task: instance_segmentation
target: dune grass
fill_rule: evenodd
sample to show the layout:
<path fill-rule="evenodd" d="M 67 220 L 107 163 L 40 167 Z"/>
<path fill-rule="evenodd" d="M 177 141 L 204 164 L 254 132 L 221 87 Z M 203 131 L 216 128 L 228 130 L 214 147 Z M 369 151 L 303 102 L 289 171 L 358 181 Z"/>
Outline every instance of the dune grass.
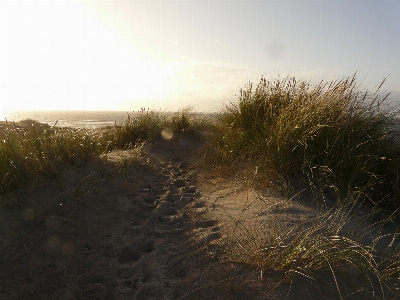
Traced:
<path fill-rule="evenodd" d="M 2 193 L 8 192 L 18 188 L 26 188 L 28 181 L 37 178 L 47 178 L 56 176 L 63 165 L 72 165 L 79 164 L 98 153 L 98 146 L 90 132 L 84 130 L 65 128 L 61 129 L 55 128 L 30 120 L 26 120 L 16 124 L 10 124 L 4 128 L 0 133 L 1 142 L 0 145 L 0 176 L 1 180 L 0 191 Z"/>
<path fill-rule="evenodd" d="M 100 137 L 100 142 L 103 148 L 110 150 L 118 148 L 121 149 L 134 147 L 136 143 L 145 141 L 150 142 L 162 138 L 171 138 L 179 135 L 179 133 L 187 131 L 198 131 L 207 127 L 209 125 L 201 118 L 197 118 L 193 116 L 193 111 L 191 107 L 186 107 L 172 114 L 159 111 L 147 110 L 142 108 L 135 116 L 128 114 L 125 123 L 119 126 L 110 127 L 99 131 Z"/>
<path fill-rule="evenodd" d="M 296 280 L 303 279 L 334 298 L 347 299 L 352 297 L 369 299 L 373 295 L 379 299 L 399 294 L 400 269 L 398 231 L 398 219 L 394 220 L 389 217 L 377 219 L 376 207 L 365 207 L 358 201 L 349 198 L 323 213 L 319 212 L 316 217 L 310 217 L 298 223 L 288 222 L 290 212 L 281 212 L 278 216 L 274 210 L 276 206 L 290 207 L 292 200 L 288 199 L 274 205 L 269 204 L 262 213 L 276 216 L 261 223 L 256 218 L 248 220 L 238 218 L 232 218 L 226 246 L 226 260 L 254 266 L 259 278 L 268 277 L 272 274 L 278 274 L 280 280 L 277 285 L 272 287 L 271 292 L 283 285 L 292 285 Z M 250 209 L 251 205 L 247 205 L 245 209 Z M 362 210 L 363 214 L 358 213 Z"/>
<path fill-rule="evenodd" d="M 91 159 L 96 158 L 116 148 L 123 149 L 133 148 L 146 142 L 150 142 L 162 138 L 162 132 L 168 132 L 166 138 L 171 138 L 182 132 L 201 128 L 205 126 L 203 121 L 192 116 L 190 108 L 185 108 L 173 114 L 169 114 L 143 109 L 135 114 L 128 114 L 125 124 L 106 128 L 89 129 L 63 128 L 42 124 L 33 120 L 25 120 L 18 123 L 3 123 L 0 132 L 0 193 L 6 193 L 19 188 L 25 189 L 31 180 L 43 178 L 54 178 L 59 176 L 59 172 L 67 165 L 80 165 Z"/>
<path fill-rule="evenodd" d="M 359 272 L 371 288 L 365 289 L 377 293 L 384 285 L 397 284 L 400 277 L 400 260 L 398 256 L 398 210 L 400 206 L 399 184 L 400 144 L 392 126 L 397 112 L 396 108 L 386 104 L 389 95 L 380 96 L 377 91 L 372 94 L 359 89 L 354 76 L 346 79 L 316 84 L 288 77 L 271 81 L 262 78 L 255 87 L 250 83 L 240 90 L 240 94 L 227 105 L 214 121 L 194 118 L 190 108 L 184 109 L 173 115 L 144 109 L 133 115 L 128 114 L 125 124 L 106 128 L 92 129 L 79 129 L 51 127 L 29 120 L 15 124 L 5 124 L 0 132 L 0 193 L 6 193 L 19 188 L 25 189 L 32 179 L 58 177 L 61 170 L 68 165 L 79 165 L 116 149 L 134 148 L 146 142 L 176 138 L 183 132 L 197 132 L 206 130 L 210 132 L 205 157 L 206 163 L 214 169 L 221 168 L 232 174 L 252 173 L 256 183 L 266 187 L 271 181 L 287 187 L 287 196 L 294 179 L 299 180 L 313 192 L 314 199 L 322 208 L 317 217 L 295 226 L 274 222 L 267 230 L 249 226 L 239 220 L 234 220 L 234 236 L 227 250 L 230 259 L 255 266 L 260 272 L 281 270 L 285 272 L 285 280 L 297 274 L 316 282 L 320 271 L 328 270 L 332 276 L 340 298 L 346 298 L 342 291 L 338 274 L 350 270 Z M 369 212 L 361 217 L 354 213 L 366 204 Z M 361 224 L 371 224 L 362 230 L 355 229 Z M 387 227 L 396 229 L 387 232 Z M 382 244 L 383 239 L 390 242 Z"/>
<path fill-rule="evenodd" d="M 316 84 L 288 77 L 271 81 L 262 78 L 255 88 L 251 82 L 241 90 L 239 95 L 224 108 L 206 153 L 207 158 L 215 168 L 226 168 L 237 177 L 245 176 L 246 185 L 252 180 L 264 187 L 275 181 L 289 190 L 293 182 L 300 180 L 306 189 L 311 189 L 314 200 L 320 208 L 317 216 L 300 224 L 291 226 L 275 220 L 265 228 L 266 224 L 250 225 L 239 219 L 233 219 L 232 237 L 228 249 L 228 259 L 256 266 L 259 272 L 284 271 L 286 280 L 291 280 L 293 276 L 300 275 L 317 284 L 321 284 L 319 275 L 328 270 L 340 299 L 356 294 L 365 296 L 385 294 L 384 289 L 392 289 L 396 295 L 400 271 L 398 230 L 399 188 L 399 167 L 400 145 L 393 124 L 398 111 L 396 107 L 387 104 L 389 94 L 382 96 L 377 91 L 373 93 L 359 89 L 355 75 L 346 79 Z M 363 286 L 349 293 L 343 291 L 340 274 L 351 277 L 356 274 L 363 278 Z M 254 172 L 258 176 L 248 176 L 245 171 L 249 168 Z M 363 209 L 367 209 L 368 213 L 357 215 Z"/>
<path fill-rule="evenodd" d="M 250 161 L 257 164 L 259 170 L 276 176 L 277 180 L 294 178 L 298 178 L 318 192 L 322 191 L 338 198 L 344 198 L 355 193 L 368 197 L 372 201 L 383 200 L 386 205 L 398 206 L 398 193 L 399 143 L 391 132 L 393 119 L 397 112 L 396 108 L 385 105 L 388 95 L 380 96 L 376 91 L 373 95 L 359 90 L 354 76 L 346 79 L 327 83 L 321 82 L 314 86 L 307 82 L 288 77 L 281 80 L 268 81 L 263 77 L 254 90 L 251 82 L 241 91 L 236 102 L 232 101 L 225 107 L 212 145 L 210 159 L 214 158 L 215 164 L 235 165 L 236 162 Z"/>

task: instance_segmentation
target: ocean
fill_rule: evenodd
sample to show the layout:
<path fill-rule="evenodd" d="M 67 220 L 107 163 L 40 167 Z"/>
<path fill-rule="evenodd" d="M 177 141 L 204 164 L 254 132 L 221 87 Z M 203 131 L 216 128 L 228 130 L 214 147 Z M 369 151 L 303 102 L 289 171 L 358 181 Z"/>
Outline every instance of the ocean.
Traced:
<path fill-rule="evenodd" d="M 128 112 L 119 111 L 15 111 L 6 113 L 5 116 L 8 122 L 17 122 L 22 120 L 31 119 L 45 124 L 54 125 L 57 121 L 57 126 L 63 127 L 88 128 L 96 128 L 123 124 L 127 118 Z M 131 115 L 135 112 L 129 112 Z"/>
<path fill-rule="evenodd" d="M 16 122 L 28 119 L 31 119 L 49 125 L 54 125 L 57 121 L 57 126 L 63 127 L 86 128 L 97 128 L 118 125 L 124 124 L 127 119 L 127 115 L 134 116 L 138 113 L 137 112 L 117 111 L 15 111 L 6 113 L 5 116 L 8 122 Z M 194 115 L 205 115 L 201 113 L 194 113 Z M 211 117 L 212 113 L 207 115 Z"/>

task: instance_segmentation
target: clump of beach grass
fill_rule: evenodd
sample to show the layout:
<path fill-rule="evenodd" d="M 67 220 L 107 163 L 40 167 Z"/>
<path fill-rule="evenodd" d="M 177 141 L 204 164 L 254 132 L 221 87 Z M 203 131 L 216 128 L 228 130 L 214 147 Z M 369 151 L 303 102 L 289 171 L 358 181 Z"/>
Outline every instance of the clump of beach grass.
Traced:
<path fill-rule="evenodd" d="M 327 211 L 308 218 L 296 223 L 290 222 L 289 212 L 285 212 L 285 208 L 279 209 L 280 213 L 273 212 L 276 206 L 291 207 L 292 198 L 268 205 L 260 214 L 268 214 L 272 216 L 261 222 L 257 219 L 258 215 L 251 219 L 244 219 L 230 216 L 231 224 L 227 240 L 226 255 L 226 260 L 253 266 L 261 279 L 275 273 L 280 279 L 270 292 L 285 284 L 291 285 L 301 277 L 316 287 L 331 295 L 335 292 L 340 299 L 345 299 L 354 296 L 368 297 L 372 295 L 384 298 L 389 295 L 396 295 L 398 291 L 400 263 L 398 253 L 399 247 L 397 223 L 389 217 L 375 221 L 377 214 L 376 207 L 363 208 L 362 204 L 355 199 L 348 199 L 339 203 L 334 207 Z M 356 213 L 358 209 L 363 209 L 363 214 Z M 251 209 L 249 204 L 245 209 Z"/>
<path fill-rule="evenodd" d="M 51 126 L 32 120 L 26 120 L 16 123 L 7 122 L 3 124 L 0 133 L 0 193 L 6 193 L 19 188 L 26 189 L 29 182 L 39 178 L 58 178 L 63 167 L 70 165 L 79 165 L 116 149 L 127 149 L 141 147 L 144 143 L 155 141 L 162 138 L 162 132 L 166 130 L 171 131 L 171 137 L 185 131 L 198 130 L 204 126 L 204 120 L 193 117 L 191 108 L 185 108 L 175 113 L 170 114 L 142 108 L 139 112 L 132 114 L 127 114 L 127 118 L 124 124 L 103 128 L 92 129 L 82 128 L 74 128 Z"/>
<path fill-rule="evenodd" d="M 160 136 L 162 130 L 166 125 L 166 117 L 160 112 L 159 112 L 143 108 L 135 114 L 131 114 L 127 113 L 127 117 L 124 124 L 107 128 L 101 131 L 101 142 L 104 143 L 103 146 L 107 151 L 115 149 L 123 149 L 132 148 L 137 142 L 144 141 L 148 141 L 156 139 Z"/>
<path fill-rule="evenodd" d="M 397 107 L 387 104 L 389 94 L 381 96 L 378 92 L 382 85 L 373 93 L 359 89 L 355 75 L 345 79 L 315 84 L 289 77 L 268 81 L 263 77 L 255 87 L 251 82 L 242 89 L 237 97 L 224 107 L 208 145 L 205 157 L 216 168 L 228 168 L 238 177 L 255 168 L 257 176 L 245 176 L 245 183 L 250 188 L 249 180 L 265 188 L 274 181 L 287 188 L 288 199 L 293 181 L 302 181 L 304 189 L 310 189 L 319 208 L 316 216 L 298 224 L 287 224 L 274 219 L 267 224 L 249 223 L 232 217 L 233 230 L 227 249 L 228 259 L 255 266 L 260 273 L 281 271 L 285 273 L 284 280 L 292 280 L 293 276 L 300 275 L 316 284 L 325 285 L 319 281 L 321 273 L 329 271 L 340 299 L 356 294 L 367 295 L 385 294 L 385 289 L 397 288 L 400 272 L 398 250 L 399 166 L 400 146 L 393 126 L 394 118 L 398 113 Z M 363 284 L 353 291 L 343 290 L 341 281 L 355 273 L 363 279 Z M 363 209 L 369 211 L 364 214 L 357 214 Z"/>
<path fill-rule="evenodd" d="M 30 120 L 26 120 L 17 124 L 11 124 L 0 132 L 1 143 L 0 144 L 0 177 L 1 179 L 0 192 L 3 193 L 19 188 L 25 188 L 30 180 L 37 178 L 56 177 L 62 165 L 78 165 L 98 153 L 98 146 L 95 142 L 89 131 L 69 128 L 58 129 Z"/>
<path fill-rule="evenodd" d="M 252 83 L 241 89 L 237 99 L 226 105 L 221 115 L 215 137 L 211 144 L 210 158 L 217 165 L 234 165 L 238 162 L 253 162 L 264 172 L 276 177 L 278 181 L 298 178 L 311 187 L 318 194 L 330 194 L 339 199 L 344 198 L 356 192 L 374 202 L 379 201 L 383 204 L 398 206 L 398 193 L 399 143 L 391 133 L 393 119 L 397 112 L 396 108 L 386 104 L 389 94 L 380 97 L 378 90 L 373 94 L 359 89 L 355 76 L 346 79 L 313 85 L 309 82 L 288 77 L 271 81 L 262 78 L 255 88 Z"/>
<path fill-rule="evenodd" d="M 163 137 L 163 131 L 167 133 L 164 136 L 172 137 L 186 131 L 197 131 L 206 126 L 204 120 L 201 118 L 196 118 L 192 116 L 193 114 L 191 107 L 186 107 L 174 113 L 170 113 L 142 108 L 141 110 L 133 114 L 128 113 L 125 123 L 119 126 L 110 127 L 100 131 L 101 136 L 100 139 L 103 147 L 108 150 L 117 149 L 124 149 L 131 148 L 138 143 L 155 141 Z"/>

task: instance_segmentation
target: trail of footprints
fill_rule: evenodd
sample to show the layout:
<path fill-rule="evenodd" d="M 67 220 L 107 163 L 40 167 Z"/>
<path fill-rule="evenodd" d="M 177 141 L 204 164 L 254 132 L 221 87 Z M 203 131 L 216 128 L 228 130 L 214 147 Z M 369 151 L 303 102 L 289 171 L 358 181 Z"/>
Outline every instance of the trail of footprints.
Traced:
<path fill-rule="evenodd" d="M 210 237 L 216 239 L 221 236 L 216 232 L 220 229 L 213 220 L 193 222 L 192 214 L 203 214 L 207 209 L 204 202 L 200 198 L 200 193 L 193 184 L 196 173 L 192 169 L 188 163 L 178 159 L 172 159 L 160 165 L 160 166 L 150 179 L 139 188 L 138 193 L 130 198 L 131 204 L 130 210 L 132 217 L 129 224 L 124 225 L 124 232 L 114 235 L 119 239 L 123 238 L 119 245 L 120 249 L 114 259 L 113 266 L 118 278 L 114 288 L 119 299 L 151 299 L 174 298 L 169 283 L 171 270 L 165 270 L 166 266 L 175 270 L 177 263 L 182 259 L 178 254 L 182 243 L 189 243 L 188 230 L 198 228 L 209 228 L 212 233 Z"/>

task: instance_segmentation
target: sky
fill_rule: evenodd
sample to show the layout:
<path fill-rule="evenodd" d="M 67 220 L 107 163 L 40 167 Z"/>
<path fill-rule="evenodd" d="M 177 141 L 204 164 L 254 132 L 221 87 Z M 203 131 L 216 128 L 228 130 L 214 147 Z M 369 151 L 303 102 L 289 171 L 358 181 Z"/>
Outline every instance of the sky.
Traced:
<path fill-rule="evenodd" d="M 13 110 L 109 110 L 136 111 L 142 107 L 174 111 L 190 105 L 197 111 L 217 111 L 226 103 L 233 100 L 235 93 L 249 81 L 257 83 L 261 77 L 276 78 L 290 76 L 315 82 L 346 78 L 357 72 L 357 82 L 372 91 L 386 78 L 382 91 L 392 92 L 390 99 L 400 102 L 400 1 L 368 1 L 364 0 L 272 1 L 195 0 L 165 1 L 1 1 L 1 92 L 0 115 Z"/>

